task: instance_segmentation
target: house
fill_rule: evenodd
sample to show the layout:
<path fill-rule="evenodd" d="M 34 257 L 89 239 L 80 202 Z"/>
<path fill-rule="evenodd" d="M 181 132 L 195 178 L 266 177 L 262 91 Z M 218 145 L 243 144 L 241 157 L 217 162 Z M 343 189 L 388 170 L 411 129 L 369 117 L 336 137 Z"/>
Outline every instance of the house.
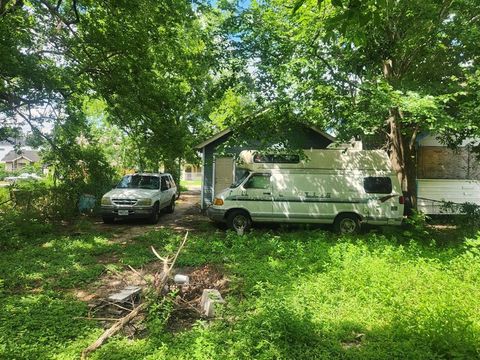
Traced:
<path fill-rule="evenodd" d="M 196 181 L 201 180 L 202 174 L 201 167 L 197 165 L 188 163 L 184 164 L 182 164 L 181 169 L 181 180 L 192 181 Z"/>
<path fill-rule="evenodd" d="M 334 142 L 335 138 L 315 127 L 298 124 L 293 124 L 286 129 L 277 129 L 276 134 L 268 137 L 271 140 L 261 141 L 262 134 L 257 134 L 257 138 L 246 139 L 238 140 L 231 128 L 227 128 L 196 146 L 202 155 L 202 167 L 201 208 L 204 209 L 212 202 L 215 195 L 232 184 L 236 178 L 235 159 L 242 150 L 255 149 L 259 148 L 259 144 L 266 146 L 274 146 L 277 148 L 285 147 L 284 144 L 288 144 L 288 148 L 295 149 L 325 149 L 329 145 Z"/>
<path fill-rule="evenodd" d="M 8 172 L 12 172 L 18 170 L 20 170 L 26 166 L 30 165 L 34 165 L 40 162 L 40 157 L 37 151 L 33 150 L 25 150 L 23 149 L 18 153 L 14 150 L 9 151 L 0 161 L 5 163 L 5 170 Z"/>
<path fill-rule="evenodd" d="M 25 140 L 22 138 L 18 139 L 14 138 L 8 138 L 7 140 L 1 141 L 0 142 L 0 162 L 10 151 L 21 148 L 21 149 L 28 150 L 32 150 L 32 148 L 28 146 L 25 146 Z"/>

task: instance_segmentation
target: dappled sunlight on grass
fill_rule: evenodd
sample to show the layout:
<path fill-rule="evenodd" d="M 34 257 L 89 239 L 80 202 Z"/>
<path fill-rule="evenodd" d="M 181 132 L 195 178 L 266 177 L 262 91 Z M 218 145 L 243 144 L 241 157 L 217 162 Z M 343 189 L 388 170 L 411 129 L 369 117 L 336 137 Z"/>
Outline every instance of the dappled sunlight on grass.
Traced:
<path fill-rule="evenodd" d="M 161 328 L 151 329 L 145 338 L 131 340 L 118 335 L 93 354 L 92 359 L 128 358 L 133 359 L 278 358 L 310 359 L 315 358 L 470 358 L 479 356 L 480 330 L 480 242 L 476 237 L 467 241 L 459 234 L 437 244 L 438 233 L 422 233 L 416 239 L 415 234 L 404 232 L 369 233 L 352 237 L 339 237 L 329 232 L 295 230 L 291 231 L 257 231 L 241 236 L 231 233 L 218 232 L 191 234 L 186 246 L 177 261 L 177 267 L 193 267 L 207 264 L 220 265 L 230 280 L 229 291 L 223 295 L 227 302 L 219 312 L 219 318 L 212 322 L 199 321 L 189 330 L 173 334 Z M 104 236 L 86 234 L 74 237 L 54 236 L 36 244 L 2 252 L 0 256 L 0 292 L 6 306 L 0 310 L 0 357 L 51 358 L 78 358 L 79 351 L 100 334 L 96 323 L 72 319 L 86 316 L 87 305 L 68 295 L 70 288 L 80 289 L 96 281 L 104 271 L 119 271 L 127 265 L 140 267 L 156 259 L 148 248 L 152 245 L 162 254 L 173 253 L 183 235 L 159 229 L 125 243 L 114 243 Z"/>

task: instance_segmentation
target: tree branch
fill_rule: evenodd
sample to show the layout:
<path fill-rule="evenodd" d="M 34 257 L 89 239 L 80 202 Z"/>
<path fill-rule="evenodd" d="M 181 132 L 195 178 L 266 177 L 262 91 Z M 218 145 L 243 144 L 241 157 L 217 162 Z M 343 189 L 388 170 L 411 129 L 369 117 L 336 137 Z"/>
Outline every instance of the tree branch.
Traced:
<path fill-rule="evenodd" d="M 72 2 L 72 8 L 74 11 L 76 17 L 74 20 L 70 20 L 61 14 L 59 8 L 56 7 L 62 4 L 60 0 L 57 4 L 57 6 L 53 6 L 48 0 L 35 0 L 38 1 L 47 8 L 51 15 L 58 18 L 59 19 L 67 26 L 78 23 L 80 20 L 78 16 L 78 12 L 76 6 L 76 0 Z"/>
<path fill-rule="evenodd" d="M 0 17 L 4 17 L 5 16 L 9 13 L 13 13 L 14 12 L 18 9 L 23 7 L 24 3 L 23 0 L 16 0 L 14 4 L 9 8 L 7 10 L 7 4 L 11 1 L 9 0 L 0 0 Z"/>

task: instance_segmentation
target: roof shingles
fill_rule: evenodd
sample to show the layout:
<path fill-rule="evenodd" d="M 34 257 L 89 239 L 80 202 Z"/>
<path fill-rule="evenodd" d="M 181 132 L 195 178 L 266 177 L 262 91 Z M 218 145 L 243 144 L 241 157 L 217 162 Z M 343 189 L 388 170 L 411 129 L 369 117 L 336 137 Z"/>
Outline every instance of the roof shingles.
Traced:
<path fill-rule="evenodd" d="M 32 162 L 36 162 L 40 161 L 40 157 L 38 152 L 34 150 L 21 150 L 19 154 L 14 150 L 13 150 L 9 152 L 0 160 L 3 162 L 11 162 L 19 158 L 23 157 L 31 161 Z"/>

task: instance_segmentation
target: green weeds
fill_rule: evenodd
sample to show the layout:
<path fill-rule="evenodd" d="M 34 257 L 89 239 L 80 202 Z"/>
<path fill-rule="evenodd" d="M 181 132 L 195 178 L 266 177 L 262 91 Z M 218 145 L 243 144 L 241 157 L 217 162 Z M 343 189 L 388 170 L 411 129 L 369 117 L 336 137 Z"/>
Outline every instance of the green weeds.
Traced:
<path fill-rule="evenodd" d="M 243 236 L 219 231 L 192 235 L 177 262 L 178 267 L 217 264 L 231 281 L 228 292 L 224 294 L 227 301 L 214 322 L 198 321 L 192 329 L 173 334 L 164 328 L 169 311 L 152 306 L 148 312 L 146 338 L 131 340 L 120 335 L 112 339 L 92 355 L 93 359 L 310 359 L 314 358 L 371 359 L 400 358 L 474 358 L 480 356 L 480 237 L 473 236 L 465 240 L 454 234 L 445 236 L 433 231 L 426 233 L 412 229 L 383 235 L 372 233 L 354 237 L 338 237 L 328 232 L 312 231 L 253 232 Z M 177 248 L 182 236 L 165 230 L 151 232 L 128 243 L 111 242 L 106 235 L 90 234 L 75 237 L 61 236 L 43 237 L 31 245 L 0 252 L 0 296 L 4 305 L 0 310 L 0 358 L 77 358 L 80 351 L 100 333 L 95 324 L 76 319 L 86 315 L 86 305 L 70 296 L 69 289 L 85 287 L 96 281 L 102 272 L 130 265 L 139 267 L 155 259 L 148 248 L 152 245 L 161 253 L 171 253 Z"/>

